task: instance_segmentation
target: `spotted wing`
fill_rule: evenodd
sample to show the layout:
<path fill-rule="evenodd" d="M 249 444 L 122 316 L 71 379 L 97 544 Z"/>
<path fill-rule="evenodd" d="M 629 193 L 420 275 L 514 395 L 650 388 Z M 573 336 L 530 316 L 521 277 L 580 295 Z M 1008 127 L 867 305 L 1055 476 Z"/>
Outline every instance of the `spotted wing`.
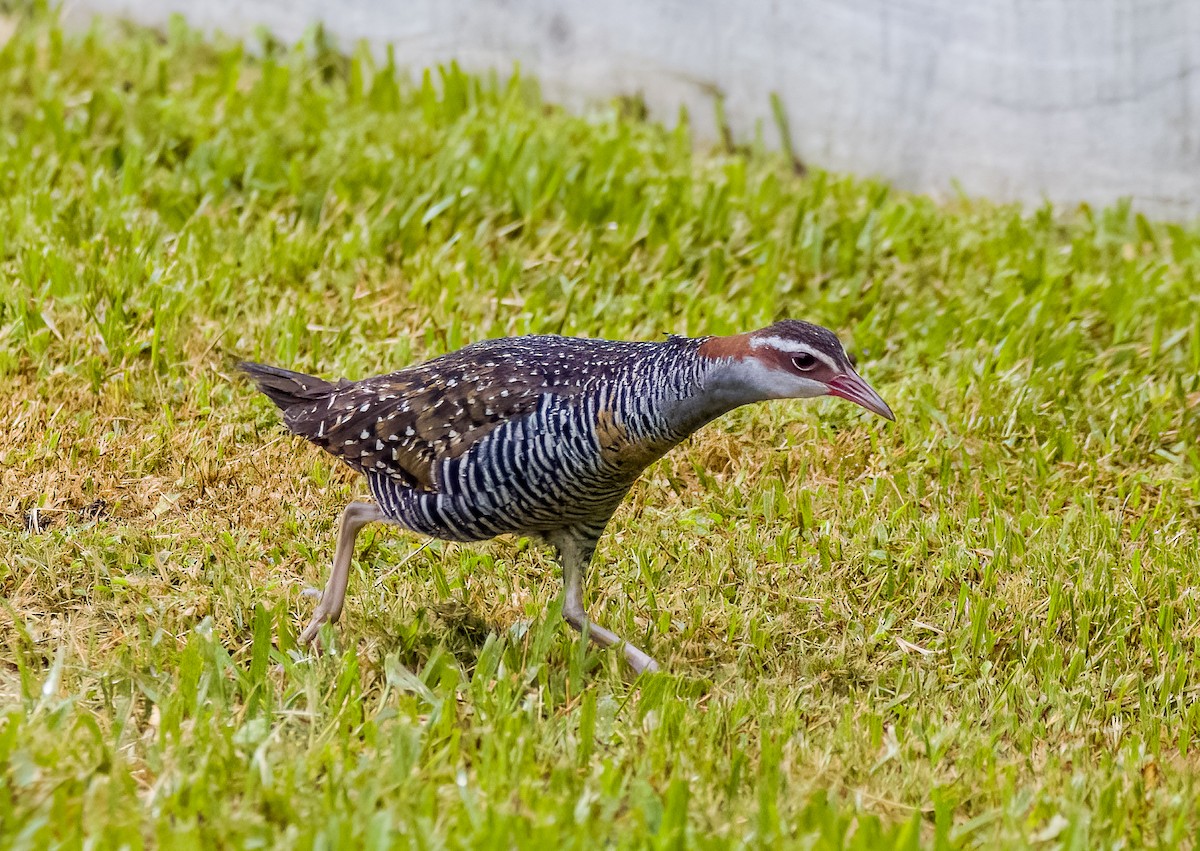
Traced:
<path fill-rule="evenodd" d="M 285 425 L 361 471 L 387 475 L 412 487 L 435 489 L 435 467 L 440 461 L 462 455 L 495 428 L 508 421 L 533 411 L 544 393 L 562 392 L 568 388 L 547 386 L 544 375 L 501 360 L 484 367 L 468 358 L 447 357 L 400 372 L 330 387 L 328 394 L 310 403 L 292 406 L 285 411 Z"/>

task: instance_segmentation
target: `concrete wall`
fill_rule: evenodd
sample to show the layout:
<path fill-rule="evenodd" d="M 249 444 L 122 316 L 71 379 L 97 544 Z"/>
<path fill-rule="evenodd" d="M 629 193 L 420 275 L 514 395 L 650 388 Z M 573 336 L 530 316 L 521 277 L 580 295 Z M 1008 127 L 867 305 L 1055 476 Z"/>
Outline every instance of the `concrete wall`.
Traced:
<path fill-rule="evenodd" d="M 800 158 L 834 170 L 879 175 L 904 188 L 937 193 L 952 191 L 955 181 L 968 194 L 1032 201 L 1107 203 L 1126 195 L 1152 215 L 1179 218 L 1200 216 L 1200 0 L 407 0 L 74 0 L 70 14 L 113 13 L 154 24 L 178 10 L 197 26 L 242 35 L 263 24 L 286 40 L 294 40 L 318 19 L 347 46 L 360 39 L 395 46 L 397 62 L 415 68 L 455 59 L 468 69 L 520 67 L 540 79 L 548 96 L 572 106 L 616 94 L 641 92 L 656 116 L 671 120 L 686 103 L 700 139 L 715 137 L 713 92 L 724 94 L 730 127 L 744 138 L 761 124 L 768 139 L 776 139 L 769 95 L 780 94 Z"/>

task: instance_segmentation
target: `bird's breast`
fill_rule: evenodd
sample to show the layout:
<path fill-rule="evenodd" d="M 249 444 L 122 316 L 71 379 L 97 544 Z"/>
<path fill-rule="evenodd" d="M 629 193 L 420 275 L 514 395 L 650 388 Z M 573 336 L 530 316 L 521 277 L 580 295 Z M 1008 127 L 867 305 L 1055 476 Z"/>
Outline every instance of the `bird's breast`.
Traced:
<path fill-rule="evenodd" d="M 596 413 L 595 430 L 602 465 L 611 469 L 634 475 L 664 455 L 677 441 L 656 429 L 646 428 L 644 423 L 640 429 L 619 411 L 601 408 Z"/>

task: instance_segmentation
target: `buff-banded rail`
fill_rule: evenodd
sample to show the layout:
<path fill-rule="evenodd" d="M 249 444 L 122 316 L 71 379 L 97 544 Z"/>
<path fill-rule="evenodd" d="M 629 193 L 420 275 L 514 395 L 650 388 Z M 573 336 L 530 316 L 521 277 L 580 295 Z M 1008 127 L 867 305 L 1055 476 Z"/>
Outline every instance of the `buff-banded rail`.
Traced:
<path fill-rule="evenodd" d="M 543 335 L 486 340 L 397 372 L 361 380 L 332 382 L 272 366 L 244 362 L 239 366 L 282 411 L 285 426 L 365 474 L 374 502 L 352 501 L 341 515 L 331 575 L 301 641 L 312 642 L 323 623 L 337 621 L 343 608 L 356 535 L 369 522 L 393 523 L 420 534 L 453 541 L 481 541 L 506 533 L 537 537 L 554 546 L 563 570 L 562 616 L 601 647 L 619 645 L 635 672 L 659 670 L 658 663 L 642 650 L 588 619 L 583 601 L 583 580 L 598 542 L 614 512 L 645 468 L 703 426 L 739 406 L 768 400 L 839 396 L 893 421 L 892 410 L 858 374 L 839 339 L 826 328 L 796 320 L 784 320 L 759 330 L 731 336 L 670 337 L 660 342 L 630 342 Z"/>

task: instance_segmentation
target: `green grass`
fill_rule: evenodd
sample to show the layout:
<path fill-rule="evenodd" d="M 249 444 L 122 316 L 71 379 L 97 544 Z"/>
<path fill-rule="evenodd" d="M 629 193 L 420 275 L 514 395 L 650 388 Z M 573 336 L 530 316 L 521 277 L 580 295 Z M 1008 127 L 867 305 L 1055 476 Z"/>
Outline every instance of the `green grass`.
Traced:
<path fill-rule="evenodd" d="M 698 149 L 685 128 L 668 131 L 611 107 L 575 117 L 542 103 L 532 82 L 481 80 L 448 69 L 411 80 L 361 51 L 342 56 L 316 35 L 295 48 L 207 41 L 176 22 L 164 36 L 110 25 L 74 35 L 33 14 L 0 47 L 0 425 L 0 843 L 12 848 L 79 847 L 623 847 L 1194 847 L 1200 786 L 1200 229 L 1146 221 L 1126 208 L 1023 211 L 965 199 L 946 204 L 818 170 L 799 178 L 785 155 Z M 295 641 L 328 565 L 337 511 L 365 491 L 361 479 L 282 431 L 276 411 L 231 370 L 240 357 L 352 378 L 395 368 L 483 337 L 539 331 L 630 338 L 745 331 L 786 315 L 830 325 L 861 352 L 860 368 L 898 413 L 895 427 L 836 401 L 764 405 L 726 416 L 651 468 L 613 521 L 588 584 L 590 612 L 664 661 L 668 672 L 633 681 L 615 656 L 583 647 L 557 616 L 555 563 L 527 540 L 427 547 L 418 537 L 382 527 L 362 536 L 335 653 L 309 659 Z"/>

